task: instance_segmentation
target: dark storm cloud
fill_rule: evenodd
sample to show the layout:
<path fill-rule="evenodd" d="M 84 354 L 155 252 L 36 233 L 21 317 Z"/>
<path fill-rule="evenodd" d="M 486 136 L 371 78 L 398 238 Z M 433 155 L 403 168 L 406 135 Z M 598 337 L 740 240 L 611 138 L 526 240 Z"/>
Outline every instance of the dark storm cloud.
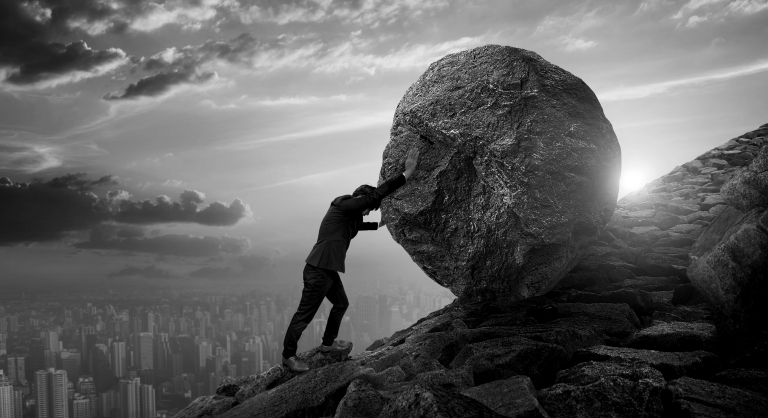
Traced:
<path fill-rule="evenodd" d="M 130 84 L 124 91 L 109 93 L 102 97 L 106 100 L 116 100 L 133 99 L 141 97 L 156 97 L 168 92 L 174 86 L 186 84 L 202 84 L 214 78 L 216 74 L 212 72 L 207 72 L 197 73 L 196 69 L 191 69 L 187 71 L 183 70 L 179 70 L 168 72 L 162 72 L 142 78 L 138 82 Z"/>
<path fill-rule="evenodd" d="M 131 266 L 112 273 L 108 274 L 108 278 L 116 278 L 120 277 L 133 276 L 154 279 L 164 279 L 175 278 L 176 276 L 169 271 L 155 266 L 156 265 L 151 265 L 144 267 L 139 267 Z"/>
<path fill-rule="evenodd" d="M 0 78 L 0 82 L 18 86 L 34 85 L 40 82 L 43 86 L 72 81 L 87 77 L 101 75 L 125 61 L 126 55 L 121 49 L 92 50 L 81 40 L 65 44 L 54 41 L 58 37 L 72 33 L 68 22 L 77 19 L 87 22 L 94 22 L 106 17 L 109 13 L 101 2 L 91 1 L 38 1 L 2 0 L 0 4 Z"/>
<path fill-rule="evenodd" d="M 180 202 L 175 202 L 166 196 L 159 196 L 153 201 L 148 200 L 140 201 L 120 200 L 111 206 L 114 220 L 121 223 L 138 224 L 166 223 L 175 222 L 187 222 L 213 226 L 223 226 L 232 225 L 243 219 L 251 216 L 250 208 L 239 199 L 235 199 L 229 206 L 217 201 L 198 211 L 198 205 L 203 202 L 204 194 L 193 190 L 186 190 L 180 194 Z"/>
<path fill-rule="evenodd" d="M 237 198 L 231 205 L 215 202 L 199 210 L 205 194 L 191 190 L 182 192 L 178 203 L 165 196 L 160 196 L 154 201 L 131 201 L 128 193 L 124 191 L 110 191 L 101 199 L 91 190 L 116 185 L 114 177 L 106 176 L 91 181 L 82 173 L 64 175 L 47 181 L 36 179 L 30 183 L 14 183 L 10 178 L 0 178 L 0 244 L 48 241 L 62 238 L 66 232 L 85 230 L 95 227 L 105 222 L 117 222 L 136 225 L 156 224 L 170 222 L 182 222 L 216 226 L 233 225 L 242 219 L 252 216 L 249 207 Z M 237 254 L 247 247 L 239 238 L 220 239 L 211 237 L 159 236 L 152 238 L 143 238 L 143 233 L 136 229 L 122 228 L 121 235 L 106 239 L 90 241 L 101 243 L 101 247 L 128 250 L 134 248 L 154 248 L 154 250 L 135 250 L 171 254 L 173 250 L 165 249 L 174 242 L 185 248 L 182 253 L 213 255 L 223 252 Z"/>
<path fill-rule="evenodd" d="M 121 237 L 121 228 L 110 225 L 101 225 L 91 229 L 90 237 L 88 241 L 76 244 L 77 248 L 92 249 L 102 249 L 149 253 L 164 255 L 192 257 L 215 256 L 221 254 L 240 254 L 251 246 L 248 238 L 236 237 L 219 237 L 205 236 L 201 237 L 181 234 L 169 234 L 150 237 Z"/>
<path fill-rule="evenodd" d="M 264 47 L 269 45 L 247 34 L 243 34 L 235 38 L 225 41 L 216 41 L 210 40 L 200 45 L 194 46 L 187 46 L 181 49 L 169 48 L 147 59 L 141 66 L 142 70 L 155 73 L 140 79 L 135 83 L 129 84 L 127 88 L 120 92 L 113 92 L 105 95 L 104 100 L 113 100 L 134 99 L 142 97 L 156 97 L 168 92 L 173 86 L 203 84 L 216 78 L 216 73 L 205 69 L 206 64 L 219 60 L 237 64 L 246 64 L 250 56 L 260 47 Z"/>

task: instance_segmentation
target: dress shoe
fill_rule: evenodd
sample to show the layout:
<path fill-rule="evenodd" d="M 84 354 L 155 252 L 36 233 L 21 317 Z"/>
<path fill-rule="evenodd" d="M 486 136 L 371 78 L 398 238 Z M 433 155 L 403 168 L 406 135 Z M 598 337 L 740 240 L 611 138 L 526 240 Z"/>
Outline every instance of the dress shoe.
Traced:
<path fill-rule="evenodd" d="M 308 364 L 302 360 L 295 356 L 293 356 L 288 359 L 282 358 L 282 364 L 286 366 L 291 372 L 298 373 L 302 373 L 311 369 Z"/>
<path fill-rule="evenodd" d="M 341 341 L 335 340 L 331 346 L 326 346 L 321 343 L 320 351 L 324 353 L 332 352 L 345 351 L 350 347 L 350 343 L 346 341 Z"/>

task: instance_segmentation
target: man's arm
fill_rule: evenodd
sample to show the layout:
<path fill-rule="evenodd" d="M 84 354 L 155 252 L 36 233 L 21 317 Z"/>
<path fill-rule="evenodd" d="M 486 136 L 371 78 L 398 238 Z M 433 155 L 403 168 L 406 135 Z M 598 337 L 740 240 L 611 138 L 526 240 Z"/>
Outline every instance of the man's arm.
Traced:
<path fill-rule="evenodd" d="M 361 211 L 367 209 L 371 209 L 378 206 L 383 199 L 406 183 L 407 178 L 411 176 L 415 170 L 417 165 L 419 152 L 417 148 L 413 148 L 408 152 L 405 164 L 406 169 L 404 173 L 388 180 L 380 185 L 370 194 L 365 196 L 361 196 L 351 199 L 346 199 L 337 206 L 343 211 Z"/>
<path fill-rule="evenodd" d="M 378 226 L 376 222 L 358 222 L 357 226 L 359 231 L 370 230 L 377 230 Z"/>
<path fill-rule="evenodd" d="M 401 174 L 388 180 L 374 190 L 371 194 L 344 200 L 337 206 L 343 211 L 361 211 L 367 209 L 371 209 L 379 205 L 382 199 L 392 193 L 398 188 L 406 183 L 405 175 Z"/>

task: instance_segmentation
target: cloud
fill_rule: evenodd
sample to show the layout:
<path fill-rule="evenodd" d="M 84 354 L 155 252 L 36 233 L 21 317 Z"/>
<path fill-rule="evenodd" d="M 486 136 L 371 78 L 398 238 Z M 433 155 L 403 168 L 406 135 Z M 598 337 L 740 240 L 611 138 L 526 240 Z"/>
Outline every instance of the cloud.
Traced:
<path fill-rule="evenodd" d="M 400 71 L 423 70 L 431 63 L 448 54 L 489 43 L 497 39 L 498 35 L 488 33 L 475 37 L 465 37 L 445 42 L 429 44 L 408 44 L 397 50 L 382 54 L 367 52 L 368 45 L 359 43 L 353 39 L 335 45 L 309 37 L 283 35 L 271 40 L 257 39 L 247 33 L 225 41 L 208 41 L 203 44 L 181 48 L 168 48 L 154 55 L 140 64 L 142 70 L 155 73 L 130 84 L 124 91 L 109 93 L 103 97 L 107 100 L 116 100 L 158 96 L 169 92 L 173 86 L 192 85 L 202 85 L 216 78 L 215 65 L 231 65 L 257 73 L 268 73 L 285 70 L 307 70 L 323 74 L 335 74 L 343 72 L 372 75 L 381 70 Z M 265 100 L 262 105 L 297 104 L 311 101 L 311 97 L 284 98 L 282 102 Z M 206 101 L 209 106 L 218 107 L 213 101 Z M 341 100 L 347 96 L 335 96 Z"/>
<path fill-rule="evenodd" d="M 243 65 L 248 63 L 251 56 L 261 48 L 277 47 L 275 43 L 270 44 L 259 41 L 248 34 L 244 34 L 226 41 L 216 41 L 210 40 L 200 45 L 181 48 L 167 48 L 139 64 L 143 70 L 154 73 L 128 85 L 122 92 L 114 92 L 104 95 L 104 100 L 121 100 L 160 96 L 170 92 L 173 87 L 188 85 L 201 85 L 217 79 L 217 73 L 211 69 L 211 65 L 219 61 Z"/>
<path fill-rule="evenodd" d="M 31 173 L 59 166 L 61 163 L 61 158 L 55 148 L 42 144 L 32 144 L 17 142 L 0 142 L 0 169 L 8 169 Z"/>
<path fill-rule="evenodd" d="M 133 99 L 141 97 L 157 97 L 169 92 L 173 86 L 203 84 L 216 78 L 216 72 L 201 72 L 196 69 L 190 69 L 187 71 L 181 70 L 165 72 L 161 72 L 141 79 L 135 83 L 130 84 L 124 91 L 109 93 L 102 97 L 106 100 L 118 100 Z"/>
<path fill-rule="evenodd" d="M 760 61 L 751 64 L 733 68 L 725 69 L 715 73 L 681 79 L 630 87 L 622 87 L 603 93 L 598 94 L 598 99 L 603 102 L 637 99 L 656 95 L 666 93 L 673 89 L 697 85 L 702 85 L 768 71 L 768 61 Z"/>
<path fill-rule="evenodd" d="M 103 50 L 93 50 L 82 40 L 66 43 L 56 42 L 55 37 L 69 33 L 68 20 L 76 16 L 84 16 L 93 11 L 91 2 L 86 1 L 69 5 L 61 2 L 5 0 L 0 3 L 0 86 L 6 90 L 20 89 L 47 88 L 105 74 L 126 63 L 128 59 L 125 52 L 117 48 L 110 48 Z"/>
<path fill-rule="evenodd" d="M 768 9 L 768 0 L 688 0 L 671 18 L 684 21 L 687 28 L 693 28 L 707 21 L 722 21 L 730 17 L 748 16 L 758 14 Z"/>
<path fill-rule="evenodd" d="M 450 2 L 445 0 L 374 0 L 342 1 L 322 0 L 316 1 L 308 0 L 281 0 L 277 1 L 258 1 L 254 4 L 241 8 L 238 12 L 241 21 L 246 24 L 257 22 L 262 23 L 266 22 L 283 25 L 294 22 L 322 22 L 332 20 L 348 23 L 376 26 L 380 24 L 391 24 L 399 21 L 420 19 L 450 6 Z"/>
<path fill-rule="evenodd" d="M 136 225 L 143 225 L 170 222 L 183 222 L 217 226 L 233 225 L 239 221 L 252 216 L 250 208 L 237 198 L 229 206 L 217 201 L 199 210 L 199 205 L 203 202 L 204 194 L 193 190 L 186 190 L 180 194 L 180 201 L 175 202 L 163 195 L 154 201 L 131 201 L 128 192 L 117 190 L 108 191 L 101 199 L 92 190 L 107 188 L 116 184 L 115 177 L 105 176 L 91 181 L 83 173 L 64 175 L 47 181 L 36 179 L 30 183 L 16 183 L 8 178 L 2 178 L 0 186 L 0 244 L 49 241 L 60 239 L 68 232 L 86 230 L 107 222 L 117 222 Z M 200 248 L 219 248 L 225 252 L 239 253 L 245 246 L 242 239 L 206 239 L 196 244 Z M 161 247 L 174 241 L 201 241 L 196 239 L 164 238 L 146 244 Z M 116 239 L 126 241 L 111 243 L 118 248 L 139 236 L 135 231 L 133 235 L 116 235 Z M 138 243 L 140 247 L 146 243 Z"/>
<path fill-rule="evenodd" d="M 193 190 L 185 190 L 180 195 L 180 201 L 174 202 L 167 196 L 158 196 L 155 200 L 133 201 L 122 199 L 117 199 L 104 205 L 111 215 L 111 219 L 117 222 L 132 224 L 142 224 L 184 222 L 195 223 L 212 226 L 224 226 L 233 225 L 243 219 L 252 217 L 252 213 L 248 205 L 243 203 L 240 199 L 236 199 L 229 205 L 219 202 L 214 202 L 200 210 L 197 206 L 202 203 L 205 197 L 203 193 Z"/>
<path fill-rule="evenodd" d="M 595 41 L 588 40 L 581 38 L 576 38 L 569 36 L 565 36 L 567 37 L 563 37 L 562 42 L 565 46 L 565 50 L 570 52 L 573 51 L 582 51 L 594 48 L 598 43 Z"/>
<path fill-rule="evenodd" d="M 186 187 L 187 183 L 183 181 L 174 179 L 168 179 L 161 184 L 165 186 L 177 188 L 182 188 Z"/>
<path fill-rule="evenodd" d="M 114 278 L 132 276 L 154 279 L 164 279 L 175 278 L 176 276 L 169 271 L 155 266 L 156 265 L 148 265 L 150 266 L 142 267 L 130 266 L 115 272 L 109 273 L 108 278 Z"/>
<path fill-rule="evenodd" d="M 256 101 L 255 104 L 259 105 L 268 106 L 301 105 L 322 102 L 336 101 L 343 102 L 353 101 L 360 96 L 351 96 L 343 94 L 326 97 L 308 96 L 303 96 L 281 97 L 273 99 L 264 99 Z"/>
<path fill-rule="evenodd" d="M 225 236 L 221 237 L 203 236 L 202 237 L 182 234 L 169 234 L 146 237 L 126 236 L 121 227 L 114 225 L 100 225 L 92 228 L 88 241 L 77 243 L 76 247 L 86 249 L 101 249 L 150 253 L 163 255 L 193 257 L 206 257 L 224 254 L 241 254 L 250 247 L 250 242 L 247 238 Z"/>

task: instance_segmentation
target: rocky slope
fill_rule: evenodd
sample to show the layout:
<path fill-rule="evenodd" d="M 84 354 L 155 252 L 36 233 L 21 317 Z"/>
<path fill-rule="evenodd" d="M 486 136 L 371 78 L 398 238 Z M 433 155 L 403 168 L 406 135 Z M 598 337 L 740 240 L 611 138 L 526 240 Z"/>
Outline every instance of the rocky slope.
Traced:
<path fill-rule="evenodd" d="M 759 335 L 737 348 L 717 335 L 715 307 L 687 279 L 692 247 L 728 207 L 720 192 L 724 183 L 744 170 L 768 142 L 768 123 L 696 158 L 621 200 L 611 220 L 585 258 L 549 294 L 521 300 L 500 298 L 471 302 L 456 302 L 409 327 L 373 344 L 366 352 L 350 358 L 345 354 L 329 356 L 313 350 L 300 354 L 314 369 L 296 377 L 279 365 L 259 376 L 239 378 L 223 384 L 214 396 L 200 398 L 179 414 L 178 418 L 215 416 L 234 417 L 658 417 L 768 417 L 768 337 Z"/>

